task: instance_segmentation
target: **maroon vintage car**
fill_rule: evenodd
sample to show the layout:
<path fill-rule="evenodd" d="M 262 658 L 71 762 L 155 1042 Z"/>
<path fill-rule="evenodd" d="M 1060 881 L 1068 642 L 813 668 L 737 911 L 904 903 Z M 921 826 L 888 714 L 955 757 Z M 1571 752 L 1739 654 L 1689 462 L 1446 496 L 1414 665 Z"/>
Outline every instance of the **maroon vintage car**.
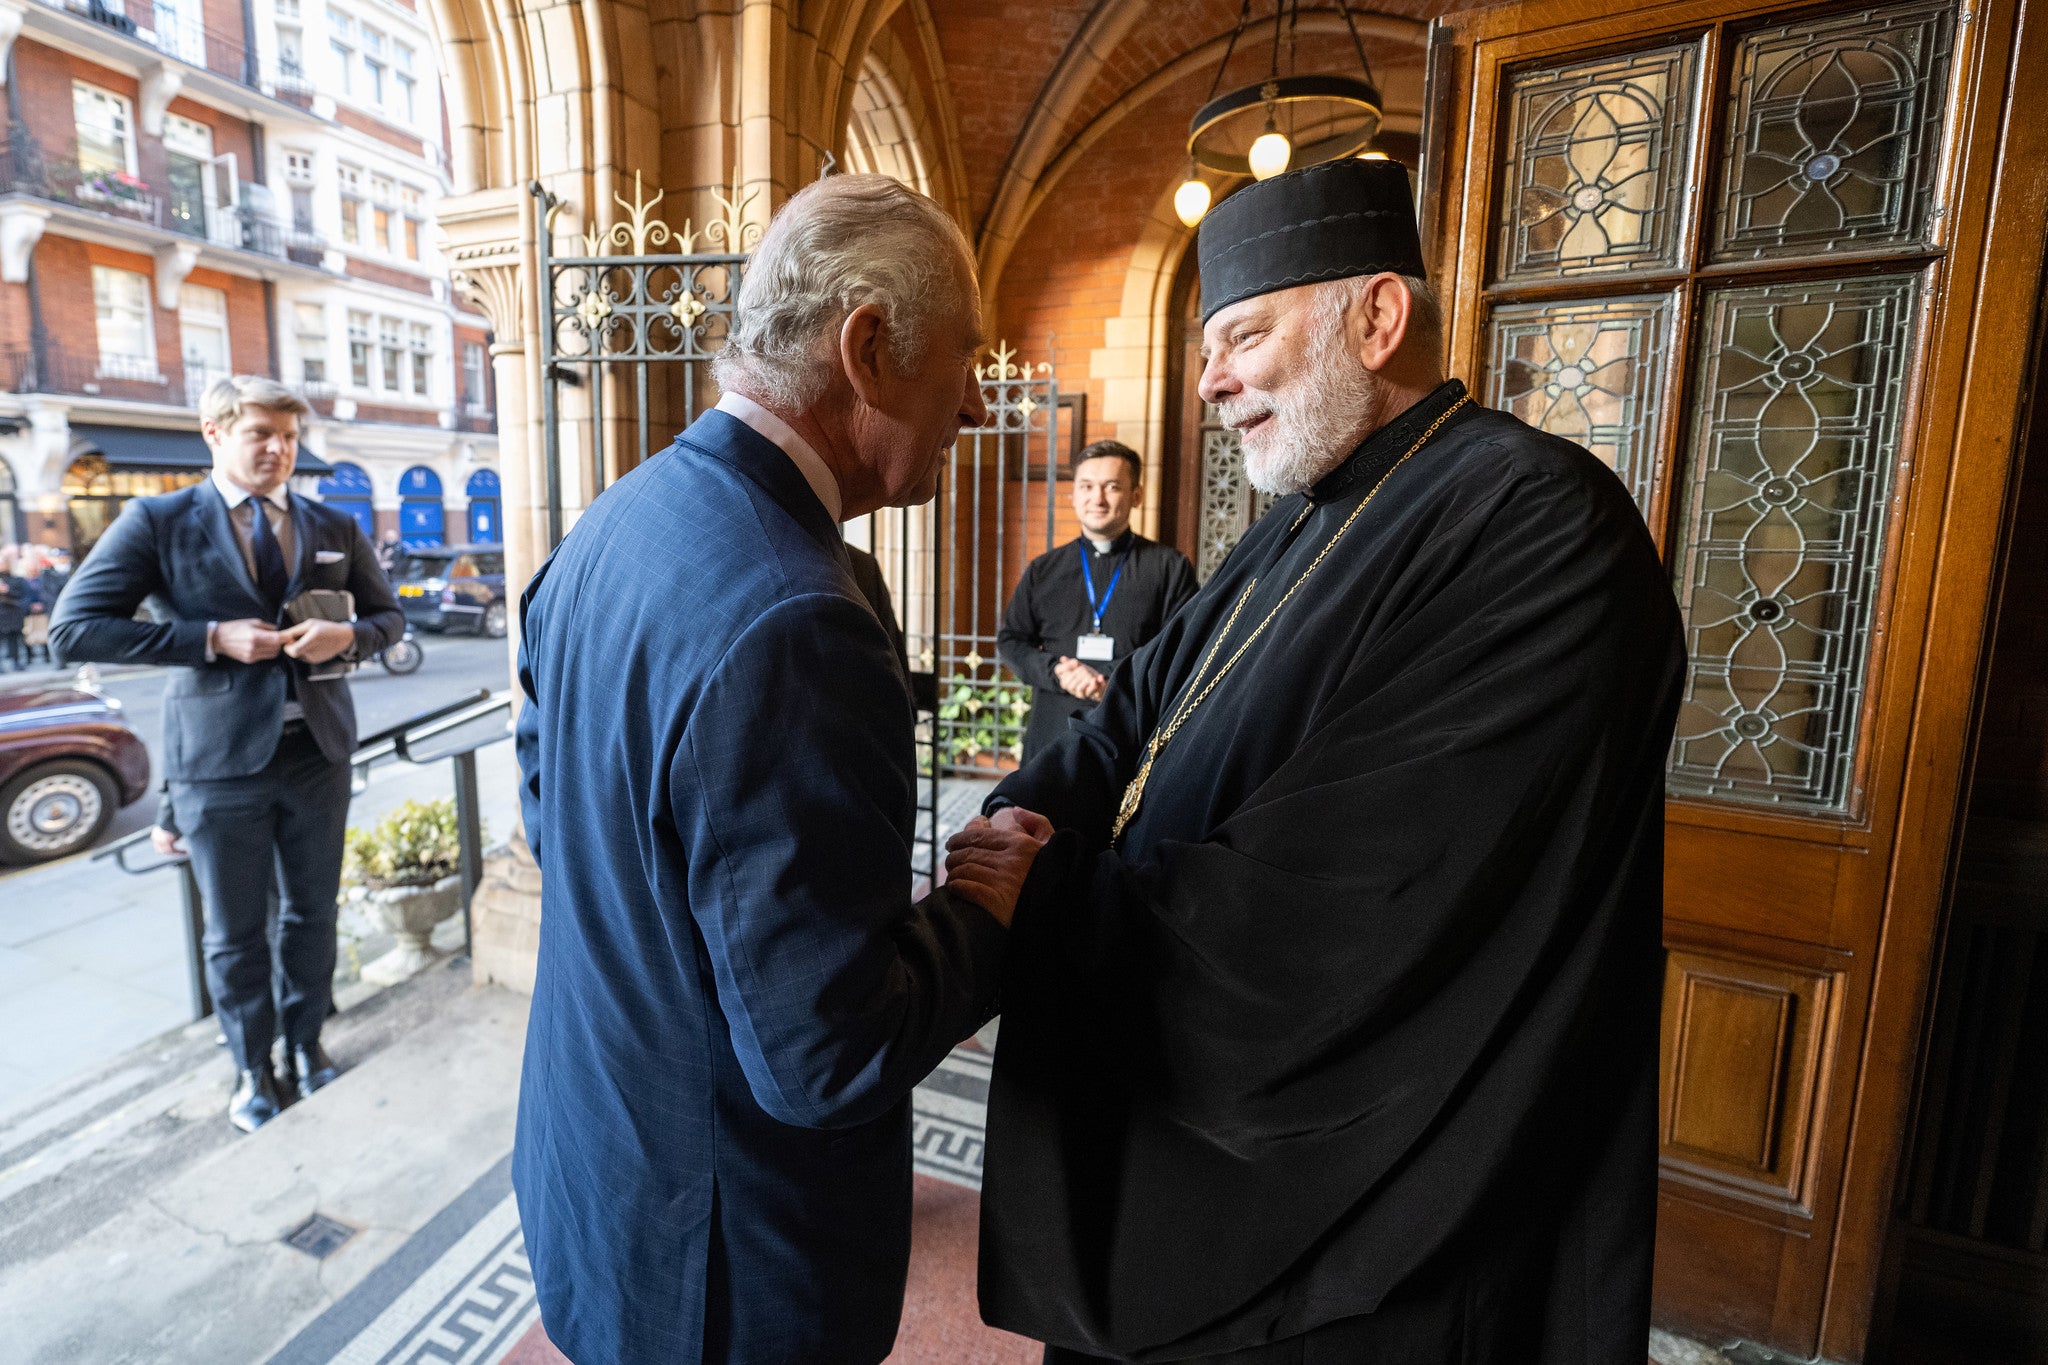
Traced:
<path fill-rule="evenodd" d="M 22 864 L 51 860 L 90 846 L 119 809 L 141 798 L 149 790 L 151 765 L 145 744 L 125 722 L 119 701 L 87 686 L 67 684 L 0 693 L 0 862 Z"/>

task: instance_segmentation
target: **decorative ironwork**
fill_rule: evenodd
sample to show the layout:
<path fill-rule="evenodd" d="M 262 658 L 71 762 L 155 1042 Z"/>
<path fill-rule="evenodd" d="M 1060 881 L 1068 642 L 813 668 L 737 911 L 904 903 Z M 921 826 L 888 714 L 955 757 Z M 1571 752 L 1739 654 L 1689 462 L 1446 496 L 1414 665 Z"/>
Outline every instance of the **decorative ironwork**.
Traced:
<path fill-rule="evenodd" d="M 1049 363 L 1019 363 L 1014 349 L 1000 342 L 987 362 L 976 369 L 989 416 L 981 427 L 961 432 L 949 459 L 936 509 L 944 562 L 949 570 L 941 578 L 936 665 L 940 689 L 936 742 L 940 763 L 949 774 L 990 773 L 1020 758 L 1031 689 L 1013 678 L 999 663 L 996 634 L 1009 593 L 1031 559 L 1054 548 L 1060 459 L 1059 388 Z"/>
<path fill-rule="evenodd" d="M 1201 486 L 1195 570 L 1199 581 L 1205 582 L 1219 568 L 1242 537 L 1268 508 L 1272 499 L 1252 486 L 1246 474 L 1239 433 L 1223 424 L 1214 405 L 1204 404 L 1201 431 Z"/>
<path fill-rule="evenodd" d="M 1724 260 L 1836 253 L 1916 243 L 1927 235 L 1940 142 L 1943 95 L 1953 36 L 1953 6 L 1925 3 L 1876 9 L 1819 21 L 1807 20 L 1751 34 L 1740 45 L 1731 100 L 1731 139 L 1716 235 L 1716 258 Z"/>
<path fill-rule="evenodd" d="M 1878 596 L 1889 507 L 1900 455 L 1904 383 L 1919 275 L 1897 275 L 1842 281 L 1722 289 L 1706 299 L 1690 472 L 1675 563 L 1692 667 L 1669 768 L 1671 792 L 1822 814 L 1850 813 L 1857 723 L 1866 688 L 1871 623 Z"/>
<path fill-rule="evenodd" d="M 1665 340 L 1672 328 L 1670 295 L 1660 295 L 1557 305 L 1504 306 L 1494 313 L 1486 400 L 1536 427 L 1582 445 L 1615 470 L 1641 508 L 1648 509 L 1656 466 L 1654 416 L 1662 400 Z"/>
<path fill-rule="evenodd" d="M 1695 94 L 1696 44 L 1685 44 L 1622 57 L 1531 70 L 1513 78 L 1510 125 L 1503 179 L 1500 275 L 1509 278 L 1543 278 L 1599 271 L 1632 271 L 1675 267 L 1687 161 L 1685 141 Z"/>

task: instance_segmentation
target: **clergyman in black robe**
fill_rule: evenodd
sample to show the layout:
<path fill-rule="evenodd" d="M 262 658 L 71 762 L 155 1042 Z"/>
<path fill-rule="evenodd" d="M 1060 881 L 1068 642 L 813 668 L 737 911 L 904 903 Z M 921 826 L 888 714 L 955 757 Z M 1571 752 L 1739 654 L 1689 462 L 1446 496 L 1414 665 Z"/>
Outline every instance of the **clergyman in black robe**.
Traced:
<path fill-rule="evenodd" d="M 1526 1365 L 1640 1365 L 1646 1356 L 1654 1215 L 1663 773 L 1684 667 L 1677 606 L 1651 540 L 1622 483 L 1592 455 L 1475 402 L 1442 373 L 1414 227 L 1405 174 L 1393 163 L 1348 160 L 1261 181 L 1225 201 L 1201 227 L 1207 398 L 1244 432 L 1249 473 L 1281 498 L 1161 636 L 1114 672 L 1103 703 L 989 800 L 996 824 L 1042 813 L 1054 828 L 1013 924 L 990 1110 L 981 1224 L 980 1299 L 988 1323 L 1048 1342 L 1047 1360 Z"/>

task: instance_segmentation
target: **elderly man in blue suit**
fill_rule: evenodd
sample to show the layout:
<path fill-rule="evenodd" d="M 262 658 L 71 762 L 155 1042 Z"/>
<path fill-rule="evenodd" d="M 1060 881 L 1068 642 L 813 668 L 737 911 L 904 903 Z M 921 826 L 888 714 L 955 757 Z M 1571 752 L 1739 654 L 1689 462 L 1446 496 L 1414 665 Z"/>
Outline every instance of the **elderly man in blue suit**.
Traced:
<path fill-rule="evenodd" d="M 1048 828 L 977 825 L 957 838 L 952 882 L 910 903 L 914 776 L 911 701 L 889 637 L 851 578 L 838 521 L 930 498 L 955 431 L 986 419 L 972 363 L 980 345 L 974 264 L 963 235 L 935 203 L 882 176 L 838 176 L 796 194 L 774 220 L 751 261 L 718 375 L 724 398 L 666 449 L 599 497 L 535 578 L 524 599 L 518 739 L 526 829 L 544 877 L 540 958 L 524 1065 L 513 1176 L 546 1330 L 558 1347 L 583 1364 L 714 1362 L 870 1365 L 892 1349 L 909 1262 L 910 1091 L 947 1051 L 993 1014 L 1008 919 Z"/>
<path fill-rule="evenodd" d="M 303 1097 L 334 1079 L 338 1069 L 319 1041 L 331 1008 L 336 949 L 336 907 L 357 723 L 348 682 L 321 664 L 367 657 L 400 638 L 405 620 L 365 537 L 351 515 L 289 492 L 306 402 L 276 382 L 258 375 L 218 380 L 201 398 L 202 431 L 214 460 L 211 478 L 186 489 L 132 500 L 93 548 L 57 603 L 49 634 L 63 660 L 172 665 L 164 696 L 163 774 L 204 900 L 206 976 L 238 1074 L 227 1115 L 235 1128 L 253 1132 L 294 1096 Z M 292 604 L 313 588 L 353 595 L 354 621 L 307 619 L 289 625 Z M 281 1033 L 291 1074 L 282 1085 L 272 1071 L 271 1047 Z M 278 889 L 275 946 L 269 930 L 273 885 Z M 156 606 L 155 621 L 134 619 L 145 600 Z"/>

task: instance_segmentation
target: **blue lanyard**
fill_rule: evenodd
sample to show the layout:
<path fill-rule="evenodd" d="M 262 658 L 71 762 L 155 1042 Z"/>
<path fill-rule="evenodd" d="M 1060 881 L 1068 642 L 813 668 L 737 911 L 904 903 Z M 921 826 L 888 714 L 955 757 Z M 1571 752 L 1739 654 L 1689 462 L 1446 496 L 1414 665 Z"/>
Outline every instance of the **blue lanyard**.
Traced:
<path fill-rule="evenodd" d="M 1084 540 L 1077 545 L 1081 555 L 1085 586 L 1093 619 L 1093 631 L 1099 634 L 1102 627 L 1102 618 L 1108 608 L 1128 557 L 1120 557 L 1118 564 L 1099 602 L 1096 596 L 1087 544 Z"/>

